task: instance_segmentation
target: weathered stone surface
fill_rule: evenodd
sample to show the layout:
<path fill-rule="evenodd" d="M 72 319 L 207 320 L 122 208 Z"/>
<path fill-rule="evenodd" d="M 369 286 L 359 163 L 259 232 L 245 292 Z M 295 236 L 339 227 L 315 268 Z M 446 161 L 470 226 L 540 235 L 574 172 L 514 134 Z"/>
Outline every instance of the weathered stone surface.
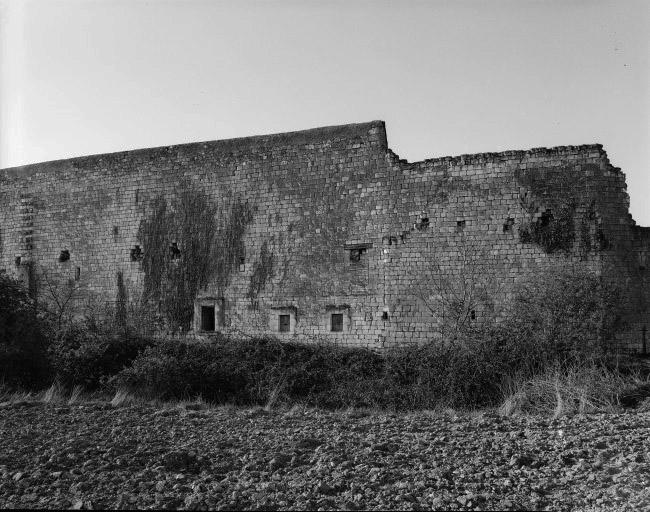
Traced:
<path fill-rule="evenodd" d="M 416 293 L 424 275 L 461 273 L 468 251 L 494 279 L 492 302 L 499 304 L 519 278 L 570 261 L 615 277 L 627 290 L 626 303 L 630 330 L 623 338 L 630 347 L 640 351 L 647 318 L 646 271 L 650 229 L 637 227 L 629 215 L 624 174 L 611 165 L 600 144 L 442 157 L 408 164 L 388 149 L 383 121 L 323 128 L 292 133 L 148 149 L 47 162 L 0 171 L 0 268 L 24 280 L 35 293 L 73 293 L 73 308 L 81 314 L 108 302 L 120 318 L 130 304 L 149 298 L 149 320 L 164 317 L 169 328 L 191 326 L 196 330 L 237 330 L 254 334 L 271 332 L 286 338 L 309 336 L 376 347 L 428 339 L 441 320 L 424 305 Z M 558 228 L 551 239 L 540 237 L 539 229 Z M 483 309 L 471 313 L 480 318 Z"/>

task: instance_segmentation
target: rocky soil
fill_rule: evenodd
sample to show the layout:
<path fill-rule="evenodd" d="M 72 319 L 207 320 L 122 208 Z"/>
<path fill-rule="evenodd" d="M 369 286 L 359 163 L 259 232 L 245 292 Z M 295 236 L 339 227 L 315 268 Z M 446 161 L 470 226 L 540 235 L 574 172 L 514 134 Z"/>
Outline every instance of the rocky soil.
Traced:
<path fill-rule="evenodd" d="M 406 415 L 328 412 L 300 409 L 271 411 L 229 408 L 203 409 L 200 405 L 162 409 L 146 406 L 114 408 L 104 402 L 67 406 L 24 402 L 0 405 L 0 508 L 85 508 L 288 509 L 396 509 L 507 510 L 530 509 L 565 510 L 650 510 L 650 413 L 632 413 L 556 419 L 502 418 L 492 413 L 464 415 L 422 413 Z"/>

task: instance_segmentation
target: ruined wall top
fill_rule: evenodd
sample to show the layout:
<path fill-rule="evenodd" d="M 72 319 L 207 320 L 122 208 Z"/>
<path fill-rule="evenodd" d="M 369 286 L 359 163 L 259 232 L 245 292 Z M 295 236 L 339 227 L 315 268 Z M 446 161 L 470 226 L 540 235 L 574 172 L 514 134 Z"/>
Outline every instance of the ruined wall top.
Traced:
<path fill-rule="evenodd" d="M 594 158 L 601 158 L 609 165 L 607 154 L 602 145 L 594 144 L 559 146 L 549 148 L 545 147 L 532 148 L 527 150 L 507 150 L 499 152 L 488 152 L 450 156 L 434 157 L 420 161 L 410 162 L 401 158 L 389 148 L 388 151 L 392 158 L 405 165 L 428 165 L 432 164 L 467 165 L 482 165 L 490 163 L 498 163 L 510 160 L 514 161 L 529 160 L 537 160 L 541 161 L 555 159 L 560 159 L 579 154 Z M 612 171 L 619 172 L 620 168 L 611 167 Z"/>
<path fill-rule="evenodd" d="M 429 165 L 433 164 L 464 165 L 495 163 L 511 160 L 560 158 L 577 154 L 586 154 L 592 157 L 601 157 L 606 160 L 607 156 L 601 144 L 590 144 L 574 146 L 542 147 L 525 150 L 512 150 L 438 157 L 412 162 L 402 159 L 388 147 L 385 123 L 379 119 L 371 122 L 322 127 L 291 132 L 164 146 L 69 158 L 0 169 L 1 173 L 8 177 L 26 177 L 41 171 L 53 172 L 70 168 L 93 167 L 108 160 L 113 161 L 150 159 L 161 156 L 191 157 L 204 151 L 233 154 L 233 155 L 269 151 L 275 148 L 298 146 L 307 146 L 333 140 L 345 140 L 367 142 L 371 133 L 372 139 L 379 142 L 378 149 L 385 151 L 392 160 L 407 165 Z M 610 171 L 619 172 L 619 168 L 612 167 Z"/>
<path fill-rule="evenodd" d="M 164 146 L 101 154 L 49 161 L 1 169 L 0 170 L 6 177 L 25 177 L 43 170 L 49 172 L 80 167 L 92 167 L 105 160 L 119 161 L 123 159 L 136 160 L 151 158 L 172 153 L 177 157 L 192 156 L 203 151 L 238 154 L 272 150 L 276 148 L 317 144 L 333 140 L 357 140 L 368 143 L 370 133 L 373 140 L 378 141 L 381 149 L 387 150 L 385 122 L 377 120 L 363 123 L 330 126 L 298 131 L 256 136 Z"/>

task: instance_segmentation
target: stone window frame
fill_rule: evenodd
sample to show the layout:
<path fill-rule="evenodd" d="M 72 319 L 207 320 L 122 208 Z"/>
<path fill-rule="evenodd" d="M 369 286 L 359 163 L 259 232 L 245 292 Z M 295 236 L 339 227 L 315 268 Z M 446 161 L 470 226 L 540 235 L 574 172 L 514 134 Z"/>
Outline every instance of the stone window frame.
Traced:
<path fill-rule="evenodd" d="M 226 300 L 222 297 L 200 297 L 195 300 L 194 307 L 193 330 L 198 333 L 215 333 L 221 331 L 225 326 L 225 312 L 224 305 Z M 202 328 L 202 306 L 214 307 L 214 331 L 204 331 Z"/>
<path fill-rule="evenodd" d="M 269 316 L 269 330 L 275 334 L 282 336 L 295 335 L 298 318 L 296 305 L 278 305 L 276 306 L 271 306 L 270 309 L 272 313 Z M 280 331 L 280 315 L 289 315 L 289 331 Z"/>
<path fill-rule="evenodd" d="M 325 307 L 325 329 L 328 334 L 337 335 L 344 335 L 350 332 L 351 328 L 351 307 L 347 304 L 342 304 L 338 305 L 334 304 L 330 304 Z M 332 331 L 332 315 L 341 313 L 343 322 L 341 331 Z"/>

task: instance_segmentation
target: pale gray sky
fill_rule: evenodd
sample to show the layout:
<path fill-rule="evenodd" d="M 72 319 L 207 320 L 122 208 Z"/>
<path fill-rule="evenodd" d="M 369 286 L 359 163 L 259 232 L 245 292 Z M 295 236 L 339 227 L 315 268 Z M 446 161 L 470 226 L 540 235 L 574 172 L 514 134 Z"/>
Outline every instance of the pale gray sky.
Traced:
<path fill-rule="evenodd" d="M 387 121 L 389 147 L 410 161 L 438 156 L 602 142 L 613 164 L 626 172 L 633 216 L 641 225 L 650 225 L 650 8 L 648 0 L 468 1 L 190 1 L 0 0 L 0 167 L 104 152 L 288 131 L 379 119 Z"/>

